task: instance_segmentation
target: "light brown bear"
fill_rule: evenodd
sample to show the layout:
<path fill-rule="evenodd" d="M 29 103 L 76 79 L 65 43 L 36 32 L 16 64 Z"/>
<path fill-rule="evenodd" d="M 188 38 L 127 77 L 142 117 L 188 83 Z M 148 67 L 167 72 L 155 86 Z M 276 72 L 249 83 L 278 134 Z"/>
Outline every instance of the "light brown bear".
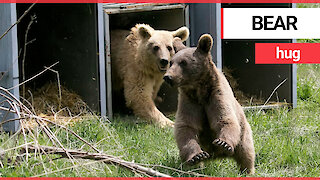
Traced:
<path fill-rule="evenodd" d="M 187 27 L 182 27 L 175 31 L 155 30 L 147 24 L 138 24 L 132 28 L 129 36 L 127 31 L 115 31 L 111 33 L 112 70 L 113 88 L 115 91 L 123 89 L 127 108 L 133 109 L 133 113 L 137 116 L 146 120 L 160 124 L 162 126 L 173 126 L 173 122 L 164 116 L 156 107 L 154 101 L 157 97 L 157 94 L 163 81 L 163 77 L 166 71 L 169 67 L 169 63 L 175 52 L 173 48 L 173 38 L 178 37 L 184 41 L 189 37 L 189 31 Z"/>
<path fill-rule="evenodd" d="M 175 137 L 180 153 L 181 158 L 189 164 L 195 164 L 212 156 L 213 158 L 230 157 L 234 158 L 239 165 L 242 172 L 246 171 L 250 174 L 253 174 L 255 170 L 254 166 L 255 154 L 252 136 L 252 132 L 249 124 L 246 119 L 244 112 L 242 108 L 235 98 L 230 85 L 221 71 L 217 69 L 212 60 L 210 51 L 213 44 L 213 40 L 210 35 L 201 35 L 196 48 L 187 48 L 177 38 L 174 42 L 174 46 L 177 52 L 170 63 L 170 67 L 164 77 L 165 81 L 174 86 L 178 86 L 179 91 L 178 106 L 175 125 Z"/>

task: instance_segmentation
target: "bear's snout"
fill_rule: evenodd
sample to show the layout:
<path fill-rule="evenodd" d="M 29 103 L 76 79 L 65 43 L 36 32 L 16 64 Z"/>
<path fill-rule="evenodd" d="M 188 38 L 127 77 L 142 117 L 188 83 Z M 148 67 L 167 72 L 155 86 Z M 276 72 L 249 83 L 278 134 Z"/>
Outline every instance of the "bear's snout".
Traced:
<path fill-rule="evenodd" d="M 171 86 L 173 86 L 173 83 L 172 76 L 168 75 L 165 75 L 163 78 L 165 82 L 169 84 Z"/>
<path fill-rule="evenodd" d="M 161 59 L 160 62 L 161 66 L 166 67 L 164 66 L 168 66 L 166 65 L 170 62 L 166 59 Z"/>

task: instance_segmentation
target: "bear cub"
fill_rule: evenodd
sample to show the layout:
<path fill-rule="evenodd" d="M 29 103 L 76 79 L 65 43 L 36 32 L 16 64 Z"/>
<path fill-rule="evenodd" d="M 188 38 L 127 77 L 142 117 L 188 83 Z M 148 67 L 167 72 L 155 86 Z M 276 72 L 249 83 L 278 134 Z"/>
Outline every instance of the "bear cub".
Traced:
<path fill-rule="evenodd" d="M 172 86 L 177 86 L 179 91 L 178 103 L 178 107 L 174 129 L 175 137 L 179 150 L 181 159 L 191 165 L 212 157 L 213 159 L 217 158 L 230 157 L 234 158 L 239 165 L 241 171 L 249 174 L 253 174 L 255 170 L 254 168 L 255 154 L 251 129 L 249 124 L 246 119 L 244 112 L 241 106 L 237 101 L 227 80 L 221 71 L 217 69 L 212 60 L 210 51 L 214 42 L 210 35 L 206 34 L 200 37 L 197 47 L 191 48 L 185 47 L 179 38 L 175 38 L 174 43 L 174 47 L 177 52 L 173 57 L 170 63 L 170 67 L 164 76 L 164 80 Z"/>

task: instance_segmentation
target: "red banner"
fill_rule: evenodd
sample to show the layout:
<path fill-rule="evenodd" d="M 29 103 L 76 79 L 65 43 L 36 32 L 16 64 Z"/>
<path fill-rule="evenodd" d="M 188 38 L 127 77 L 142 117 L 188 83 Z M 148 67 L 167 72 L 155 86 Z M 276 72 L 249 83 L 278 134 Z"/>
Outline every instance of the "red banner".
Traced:
<path fill-rule="evenodd" d="M 255 46 L 255 63 L 258 64 L 311 64 L 320 63 L 320 43 L 256 43 Z"/>

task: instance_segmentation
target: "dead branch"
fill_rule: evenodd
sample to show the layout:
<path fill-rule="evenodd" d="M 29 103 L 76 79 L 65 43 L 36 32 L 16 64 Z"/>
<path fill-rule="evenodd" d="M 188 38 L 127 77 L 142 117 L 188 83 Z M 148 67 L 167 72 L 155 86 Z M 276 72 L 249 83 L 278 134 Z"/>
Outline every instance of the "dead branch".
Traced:
<path fill-rule="evenodd" d="M 11 90 L 20 86 L 26 83 L 39 76 L 45 72 L 49 69 L 58 64 L 59 62 L 60 61 L 57 62 L 53 64 L 47 68 L 46 68 L 42 71 L 30 78 L 25 81 L 24 81 L 17 85 L 7 89 L 7 90 Z"/>
<path fill-rule="evenodd" d="M 40 148 L 41 149 L 48 154 L 55 154 L 60 155 L 65 158 L 69 157 L 68 156 L 66 152 L 67 151 L 70 154 L 75 158 L 88 159 L 92 160 L 101 161 L 101 160 L 106 163 L 111 164 L 119 165 L 119 166 L 130 169 L 130 170 L 139 172 L 143 172 L 150 176 L 159 177 L 172 177 L 170 176 L 154 170 L 150 168 L 144 167 L 135 163 L 126 161 L 110 155 L 108 155 L 101 153 L 92 153 L 81 151 L 67 149 L 66 151 L 64 149 L 60 148 L 53 147 L 47 146 L 42 146 L 36 147 L 32 145 L 28 145 L 30 146 L 24 146 L 23 149 L 26 152 L 32 153 L 39 149 Z"/>
<path fill-rule="evenodd" d="M 264 106 L 267 104 L 273 95 L 281 85 L 285 83 L 287 80 L 287 78 L 285 79 L 280 83 L 276 86 L 268 98 L 263 105 Z M 262 110 L 262 108 L 258 110 L 260 111 L 257 112 L 258 115 Z"/>
<path fill-rule="evenodd" d="M 36 16 L 34 15 L 30 17 L 32 18 L 31 19 L 27 27 L 25 34 L 24 47 L 22 61 L 22 81 L 25 81 L 25 62 L 27 49 L 28 41 L 28 35 L 30 28 L 31 30 L 31 25 L 35 22 L 36 18 Z M 22 87 L 22 97 L 26 98 L 25 93 L 25 84 L 23 84 Z"/>
<path fill-rule="evenodd" d="M 170 167 L 161 165 L 151 164 L 144 164 L 138 163 L 139 165 L 146 166 L 157 167 L 170 170 L 183 174 L 186 174 L 191 175 L 197 177 L 210 177 L 210 176 L 202 174 L 197 173 L 195 172 L 189 171 L 185 171 Z"/>
<path fill-rule="evenodd" d="M 14 24 L 9 27 L 11 28 L 8 28 L 8 30 L 4 32 L 4 34 L 0 37 L 0 41 L 6 34 L 8 34 L 13 27 L 19 23 L 20 23 L 20 22 L 28 13 L 36 3 L 33 3 L 24 13 Z"/>
<path fill-rule="evenodd" d="M 45 68 L 51 71 L 57 75 L 57 83 L 58 87 L 59 99 L 59 109 L 58 107 L 59 111 L 61 109 L 62 97 L 61 85 L 60 80 L 59 72 L 50 68 L 46 67 Z"/>
<path fill-rule="evenodd" d="M 38 153 L 40 158 L 42 158 L 41 155 L 57 154 L 62 156 L 64 158 L 68 158 L 72 162 L 74 166 L 78 166 L 72 160 L 81 158 L 82 159 L 89 159 L 97 161 L 101 161 L 105 162 L 109 164 L 114 164 L 128 169 L 139 174 L 147 176 L 166 177 L 170 177 L 169 175 L 161 173 L 150 168 L 144 167 L 135 163 L 122 160 L 119 158 L 101 153 L 97 148 L 81 137 L 76 133 L 70 129 L 62 125 L 56 123 L 45 118 L 37 116 L 30 110 L 17 98 L 6 89 L 0 86 L 0 97 L 4 98 L 10 104 L 11 108 L 1 107 L 0 106 L 0 110 L 4 110 L 10 113 L 16 114 L 18 118 L 14 119 L 10 119 L 5 122 L 19 120 L 21 126 L 19 131 L 23 133 L 25 146 L 22 147 L 23 151 L 26 155 L 26 161 L 31 153 Z M 73 135 L 98 153 L 93 153 L 66 149 L 63 145 L 50 129 L 47 125 L 47 123 L 53 124 L 65 130 Z M 37 141 L 31 130 L 25 126 L 26 121 L 31 120 L 31 119 L 35 120 L 42 128 L 45 136 L 49 138 L 52 143 L 58 145 L 58 147 L 41 146 Z M 36 145 L 31 145 L 27 138 L 27 131 L 34 139 Z"/>

